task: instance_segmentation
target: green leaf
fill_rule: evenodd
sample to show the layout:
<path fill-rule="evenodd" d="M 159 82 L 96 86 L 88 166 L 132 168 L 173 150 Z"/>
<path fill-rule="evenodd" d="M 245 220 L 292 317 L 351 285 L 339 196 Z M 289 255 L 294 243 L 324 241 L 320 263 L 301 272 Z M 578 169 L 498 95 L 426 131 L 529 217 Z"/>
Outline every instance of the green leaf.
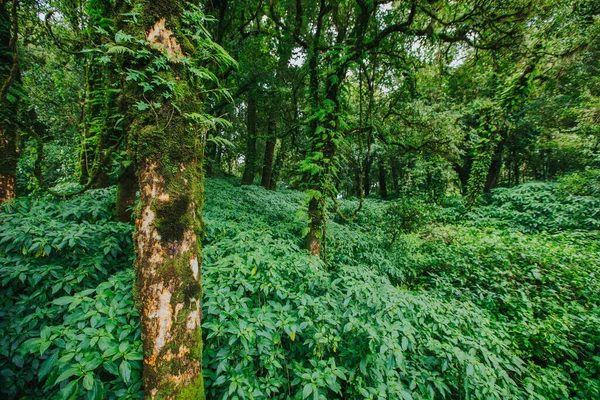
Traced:
<path fill-rule="evenodd" d="M 53 385 L 57 385 L 63 381 L 79 373 L 79 367 L 75 366 L 76 367 L 71 367 L 62 372 L 58 377 Z"/>
<path fill-rule="evenodd" d="M 473 365 L 469 364 L 468 364 L 466 368 L 466 375 L 469 376 L 473 375 L 474 373 L 474 369 Z"/>
<path fill-rule="evenodd" d="M 120 375 L 125 383 L 129 383 L 131 375 L 131 366 L 129 362 L 125 360 L 123 360 L 120 365 L 119 369 Z"/>
<path fill-rule="evenodd" d="M 305 383 L 302 393 L 303 399 L 309 397 L 310 395 L 313 391 L 313 387 L 311 383 L 307 383 L 306 385 Z"/>
<path fill-rule="evenodd" d="M 83 379 L 83 387 L 87 390 L 92 390 L 94 382 L 94 378 L 93 373 L 90 372 L 86 374 Z"/>
<path fill-rule="evenodd" d="M 63 399 L 69 399 L 76 393 L 79 380 L 75 380 L 73 381 L 72 381 L 60 391 L 60 398 Z"/>
<path fill-rule="evenodd" d="M 40 367 L 38 371 L 38 379 L 40 380 L 42 379 L 50 373 L 55 364 L 58 359 L 58 351 L 56 351 L 45 360 Z"/>
<path fill-rule="evenodd" d="M 52 303 L 56 305 L 67 305 L 72 303 L 76 298 L 72 296 L 65 296 L 54 300 Z"/>

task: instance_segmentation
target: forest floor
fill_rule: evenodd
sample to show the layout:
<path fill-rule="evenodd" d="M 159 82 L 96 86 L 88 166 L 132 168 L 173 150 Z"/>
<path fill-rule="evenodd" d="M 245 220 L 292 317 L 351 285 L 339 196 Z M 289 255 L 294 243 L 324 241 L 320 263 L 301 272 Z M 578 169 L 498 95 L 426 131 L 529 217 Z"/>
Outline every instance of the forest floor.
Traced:
<path fill-rule="evenodd" d="M 600 398 L 600 198 L 554 183 L 531 183 L 510 189 L 496 189 L 482 206 L 467 212 L 458 199 L 447 199 L 440 205 L 428 206 L 416 199 L 384 201 L 369 197 L 355 221 L 345 223 L 329 209 L 326 240 L 326 261 L 310 256 L 302 245 L 306 220 L 305 193 L 284 189 L 272 192 L 257 186 L 244 186 L 230 179 L 208 179 L 206 185 L 203 291 L 204 374 L 209 399 L 244 398 L 380 398 L 425 399 Z M 0 365 L 2 389 L 9 397 L 102 398 L 137 398 L 141 392 L 141 347 L 138 316 L 134 306 L 132 262 L 131 224 L 110 222 L 115 193 L 114 188 L 93 191 L 68 201 L 21 199 L 4 206 L 0 214 Z M 342 200 L 339 209 L 349 216 L 358 204 L 358 200 Z"/>

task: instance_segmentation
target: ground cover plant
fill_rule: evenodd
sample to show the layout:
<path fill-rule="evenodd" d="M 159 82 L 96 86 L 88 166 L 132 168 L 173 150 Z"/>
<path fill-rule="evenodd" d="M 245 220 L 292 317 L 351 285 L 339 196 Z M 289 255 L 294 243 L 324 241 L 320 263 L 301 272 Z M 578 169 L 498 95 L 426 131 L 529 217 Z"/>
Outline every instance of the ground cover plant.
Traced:
<path fill-rule="evenodd" d="M 299 233 L 303 226 L 303 193 L 290 190 L 272 192 L 256 186 L 241 187 L 233 180 L 219 179 L 206 182 L 207 200 L 205 208 L 203 331 L 206 394 L 211 398 L 439 398 L 596 398 L 599 393 L 599 327 L 598 232 L 583 219 L 578 229 L 564 229 L 551 233 L 523 228 L 525 219 L 516 217 L 512 229 L 506 229 L 506 216 L 497 223 L 497 210 L 488 204 L 469 213 L 457 209 L 463 216 L 460 223 L 447 224 L 448 209 L 430 208 L 430 224 L 399 233 L 391 248 L 390 203 L 367 199 L 362 217 L 351 223 L 337 222 L 332 208 L 328 225 L 328 262 L 313 257 L 300 247 Z M 2 372 L 4 392 L 11 396 L 42 396 L 50 398 L 136 398 L 140 395 L 142 358 L 138 315 L 134 304 L 130 225 L 110 221 L 112 190 L 98 190 L 65 202 L 46 199 L 17 201 L 3 206 L 0 240 L 2 247 Z M 491 196 L 509 196 L 526 210 L 538 210 L 541 195 L 536 184 L 494 192 Z M 340 207 L 352 208 L 356 201 L 341 201 Z M 546 202 L 563 199 L 543 197 Z M 581 198 L 568 201 L 596 201 Z"/>

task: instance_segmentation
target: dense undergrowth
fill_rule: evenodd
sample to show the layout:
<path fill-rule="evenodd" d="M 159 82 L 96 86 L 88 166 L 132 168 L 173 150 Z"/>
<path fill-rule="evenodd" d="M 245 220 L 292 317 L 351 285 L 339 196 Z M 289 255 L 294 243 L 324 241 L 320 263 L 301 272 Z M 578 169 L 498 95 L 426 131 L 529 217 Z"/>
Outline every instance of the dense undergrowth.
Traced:
<path fill-rule="evenodd" d="M 447 199 L 445 207 L 429 207 L 414 199 L 389 202 L 369 199 L 355 222 L 343 223 L 333 212 L 329 214 L 325 261 L 313 258 L 301 247 L 306 218 L 303 193 L 286 190 L 270 192 L 256 186 L 242 187 L 230 180 L 207 180 L 206 187 L 204 262 L 203 266 L 205 358 L 204 362 L 207 396 L 212 399 L 256 398 L 523 399 L 600 399 L 600 360 L 599 201 L 594 186 L 598 174 L 568 177 L 557 183 L 529 184 L 511 189 L 497 189 L 483 206 L 466 212 L 458 199 Z M 94 191 L 70 201 L 20 200 L 3 207 L 0 217 L 1 349 L 2 390 L 11 397 L 96 398 L 138 397 L 141 389 L 139 324 L 132 297 L 131 226 L 109 222 L 113 191 Z M 342 210 L 349 214 L 358 201 L 341 201 Z"/>

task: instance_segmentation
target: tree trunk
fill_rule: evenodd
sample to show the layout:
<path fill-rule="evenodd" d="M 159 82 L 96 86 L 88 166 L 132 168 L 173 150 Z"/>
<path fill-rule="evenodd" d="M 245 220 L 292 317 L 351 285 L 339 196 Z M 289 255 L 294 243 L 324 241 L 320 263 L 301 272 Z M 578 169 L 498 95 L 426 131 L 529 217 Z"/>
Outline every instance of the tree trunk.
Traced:
<path fill-rule="evenodd" d="M 274 163 L 270 186 L 270 190 L 275 191 L 277 188 L 277 183 L 279 179 L 282 170 L 287 157 L 287 143 L 285 139 L 281 139 L 281 145 Z"/>
<path fill-rule="evenodd" d="M 391 182 L 392 190 L 395 195 L 399 195 L 399 189 L 398 184 L 399 180 L 398 167 L 398 163 L 396 159 L 394 157 L 390 156 L 389 161 L 391 169 Z"/>
<path fill-rule="evenodd" d="M 382 199 L 386 199 L 388 195 L 387 192 L 386 175 L 385 166 L 384 162 L 382 158 L 380 158 L 379 163 L 379 182 L 380 196 Z"/>
<path fill-rule="evenodd" d="M 136 222 L 135 244 L 136 254 L 136 291 L 141 317 L 141 325 L 144 356 L 143 380 L 146 399 L 184 398 L 205 399 L 202 372 L 201 293 L 201 273 L 200 240 L 204 232 L 200 214 L 203 203 L 202 142 L 203 132 L 199 132 L 196 125 L 191 125 L 186 115 L 203 112 L 198 94 L 201 90 L 192 81 L 185 78 L 176 81 L 169 72 L 159 72 L 162 78 L 172 80 L 184 97 L 179 99 L 171 98 L 153 113 L 135 113 L 129 131 L 136 136 L 127 142 L 135 145 L 134 151 L 140 190 L 140 199 Z M 148 36 L 148 41 L 169 39 L 168 46 L 181 43 L 181 53 L 190 52 L 179 28 L 182 9 L 187 3 L 174 0 L 150 2 L 140 0 L 144 10 L 139 20 L 149 25 L 143 28 Z M 132 84 L 132 96 L 142 97 L 140 89 Z M 152 49 L 152 53 L 168 51 L 167 45 Z"/>
<path fill-rule="evenodd" d="M 248 96 L 247 113 L 247 147 L 245 157 L 245 164 L 243 176 L 241 181 L 242 185 L 251 185 L 254 180 L 256 164 L 256 143 L 257 121 L 257 108 L 256 99 L 253 93 L 250 92 Z"/>
<path fill-rule="evenodd" d="M 454 169 L 458 175 L 461 187 L 461 192 L 463 196 L 467 195 L 468 191 L 468 183 L 470 175 L 473 159 L 471 155 L 466 155 L 463 160 L 463 165 L 455 165 Z"/>
<path fill-rule="evenodd" d="M 17 100 L 8 98 L 13 95 L 8 92 L 15 78 L 17 65 L 15 55 L 13 52 L 13 46 L 11 32 L 11 26 L 13 22 L 10 14 L 6 7 L 6 2 L 0 0 L 0 86 L 5 92 L 0 100 L 0 204 L 6 201 L 16 197 L 16 174 L 18 158 L 17 147 L 17 129 L 18 125 L 17 114 Z M 16 3 L 15 3 L 13 12 L 13 18 L 16 13 Z M 13 36 L 17 32 L 12 32 Z"/>
<path fill-rule="evenodd" d="M 136 223 L 136 250 L 137 254 L 136 285 L 142 310 L 141 316 L 144 357 L 143 381 L 147 398 L 164 398 L 176 393 L 182 393 L 190 388 L 202 388 L 202 339 L 200 327 L 201 313 L 200 302 L 201 296 L 198 234 L 200 205 L 202 201 L 201 174 L 198 162 L 179 160 L 178 165 L 179 172 L 173 177 L 167 177 L 155 161 L 145 158 L 139 171 L 140 189 L 140 213 Z M 172 192 L 169 188 L 180 187 L 181 192 Z"/>
<path fill-rule="evenodd" d="M 268 190 L 271 190 L 271 182 L 273 170 L 273 166 L 275 147 L 277 139 L 275 136 L 275 132 L 276 128 L 275 120 L 271 118 L 268 123 L 268 136 L 266 144 L 262 174 L 261 185 Z"/>
<path fill-rule="evenodd" d="M 117 194 L 116 203 L 115 220 L 121 222 L 129 222 L 131 219 L 132 211 L 135 204 L 137 187 L 137 182 L 134 165 L 130 164 L 122 171 L 118 179 Z"/>
<path fill-rule="evenodd" d="M 321 245 L 323 221 L 322 207 L 324 207 L 323 200 L 312 197 L 309 202 L 308 212 L 309 222 L 309 231 L 307 237 L 307 247 L 311 255 L 320 256 L 321 252 Z"/>
<path fill-rule="evenodd" d="M 363 192 L 361 178 L 362 180 L 361 173 L 361 169 L 359 161 L 358 161 L 356 166 L 354 169 L 355 193 L 356 197 L 358 197 L 362 196 L 362 190 Z"/>
<path fill-rule="evenodd" d="M 363 185 L 364 189 L 364 196 L 366 197 L 370 195 L 370 189 L 371 183 L 370 179 L 371 165 L 371 158 L 370 154 L 367 154 L 365 161 L 364 170 L 364 181 Z"/>
<path fill-rule="evenodd" d="M 497 185 L 499 176 L 501 171 L 502 163 L 502 155 L 504 147 L 503 142 L 500 142 L 497 146 L 492 157 L 491 163 L 488 172 L 484 189 L 484 192 L 488 192 L 492 189 Z"/>

